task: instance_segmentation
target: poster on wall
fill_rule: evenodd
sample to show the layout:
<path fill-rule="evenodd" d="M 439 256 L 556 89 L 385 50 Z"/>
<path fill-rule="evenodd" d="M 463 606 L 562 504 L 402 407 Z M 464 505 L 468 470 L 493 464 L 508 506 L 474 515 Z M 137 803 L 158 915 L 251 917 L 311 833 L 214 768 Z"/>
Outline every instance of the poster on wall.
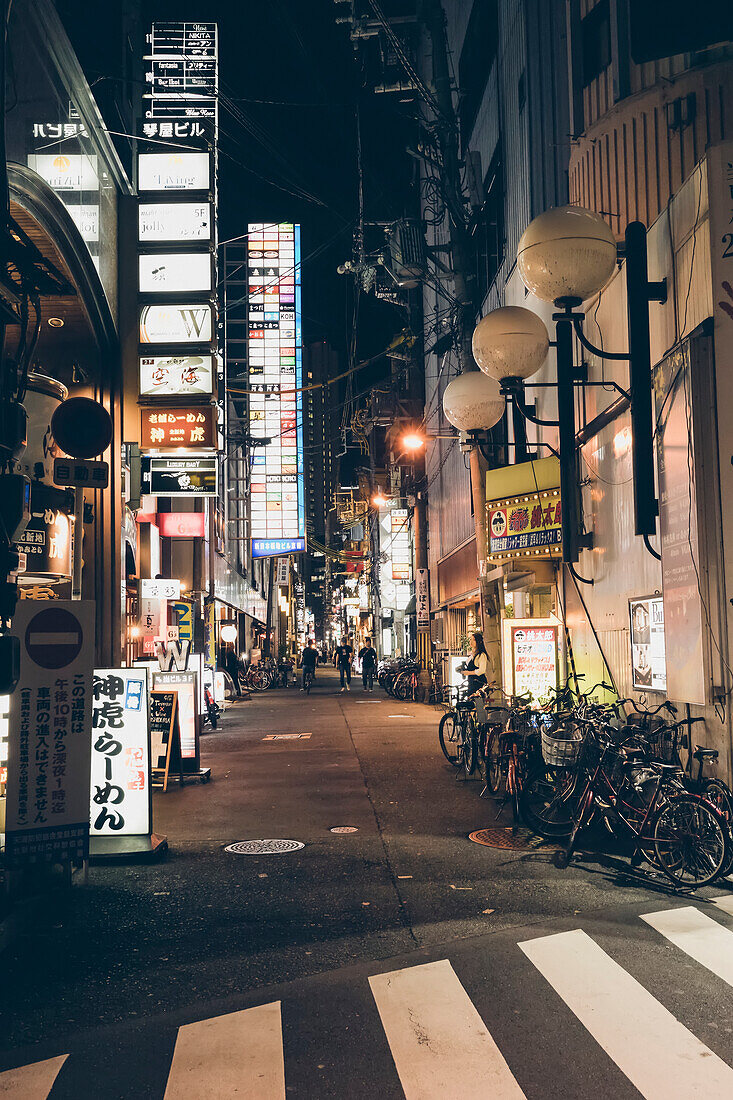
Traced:
<path fill-rule="evenodd" d="M 511 646 L 513 673 L 513 694 L 518 695 L 530 694 L 534 700 L 543 701 L 550 695 L 550 689 L 556 689 L 558 684 L 558 632 L 556 626 L 513 626 L 511 630 Z"/>
<path fill-rule="evenodd" d="M 93 683 L 92 752 L 90 796 L 90 832 L 96 836 L 124 836 L 149 834 L 151 829 L 150 798 L 150 767 L 148 717 L 148 673 L 146 668 L 95 669 Z"/>
<path fill-rule="evenodd" d="M 631 632 L 632 670 L 632 687 L 636 690 L 666 692 L 667 688 L 664 613 L 663 597 L 658 594 L 653 596 L 635 598 L 629 601 Z"/>

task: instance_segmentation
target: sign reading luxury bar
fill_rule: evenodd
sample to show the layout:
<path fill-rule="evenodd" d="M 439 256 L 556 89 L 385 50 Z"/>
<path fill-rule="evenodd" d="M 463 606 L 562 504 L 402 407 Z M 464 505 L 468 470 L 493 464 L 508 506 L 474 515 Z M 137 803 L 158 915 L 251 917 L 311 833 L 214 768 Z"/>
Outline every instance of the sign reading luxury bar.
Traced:
<path fill-rule="evenodd" d="M 182 456 L 143 456 L 141 460 L 142 485 L 146 494 L 179 497 L 215 497 L 218 493 L 218 458 L 214 455 L 188 455 Z"/>

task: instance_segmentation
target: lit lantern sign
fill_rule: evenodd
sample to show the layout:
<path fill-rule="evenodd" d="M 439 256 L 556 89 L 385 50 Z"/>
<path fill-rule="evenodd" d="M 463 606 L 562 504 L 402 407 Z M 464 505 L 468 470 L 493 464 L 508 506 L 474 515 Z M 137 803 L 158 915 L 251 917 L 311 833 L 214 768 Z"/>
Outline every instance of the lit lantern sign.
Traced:
<path fill-rule="evenodd" d="M 144 243 L 150 242 L 207 241 L 211 240 L 211 207 L 209 203 L 184 202 L 180 203 L 141 203 L 139 207 L 139 242 Z"/>
<path fill-rule="evenodd" d="M 158 356 L 140 357 L 140 396 L 162 396 L 211 395 L 213 391 L 213 357 L 209 353 L 200 355 Z"/>
<path fill-rule="evenodd" d="M 209 252 L 201 253 L 161 253 L 140 255 L 138 259 L 139 267 L 139 289 L 141 293 L 172 293 L 205 292 L 210 290 L 212 285 L 212 267 L 211 256 Z"/>
<path fill-rule="evenodd" d="M 140 191 L 205 191 L 209 189 L 210 181 L 210 158 L 208 153 L 200 152 L 172 152 L 170 153 L 140 153 L 138 160 L 138 187 Z"/>
<path fill-rule="evenodd" d="M 169 407 L 159 407 L 145 408 L 141 410 L 141 445 L 143 449 L 159 450 L 184 447 L 215 448 L 216 442 L 216 420 L 214 407 L 209 406 Z"/>
<path fill-rule="evenodd" d="M 251 438 L 269 439 L 270 443 L 255 448 L 252 460 L 250 510 L 253 558 L 304 551 L 306 547 L 303 457 L 302 396 L 299 391 L 302 384 L 301 281 L 300 227 L 291 223 L 271 224 L 257 223 L 248 225 L 248 341 L 249 425 Z"/>
<path fill-rule="evenodd" d="M 212 340 L 212 306 L 206 303 L 154 304 L 142 306 L 140 314 L 140 344 L 162 343 L 206 343 Z"/>

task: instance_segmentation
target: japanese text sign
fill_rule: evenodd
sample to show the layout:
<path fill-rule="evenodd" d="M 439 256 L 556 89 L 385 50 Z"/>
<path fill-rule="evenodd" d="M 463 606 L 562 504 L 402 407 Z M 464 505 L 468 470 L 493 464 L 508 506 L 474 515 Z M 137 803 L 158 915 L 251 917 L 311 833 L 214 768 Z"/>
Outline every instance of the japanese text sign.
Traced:
<path fill-rule="evenodd" d="M 547 557 L 560 555 L 561 549 L 562 508 L 559 490 L 550 490 L 499 501 L 492 501 L 487 504 L 489 547 L 489 560 L 496 561 L 512 557 L 525 556 Z"/>
<path fill-rule="evenodd" d="M 148 670 L 143 668 L 95 669 L 93 683 L 92 757 L 91 765 L 90 816 L 92 834 L 117 836 L 146 834 L 150 832 L 150 766 L 148 720 Z"/>
<path fill-rule="evenodd" d="M 198 448 L 205 447 L 215 448 L 216 442 L 216 427 L 215 410 L 212 405 L 196 407 L 166 407 L 142 408 L 141 413 L 141 447 L 148 449 L 163 449 L 193 446 Z"/>
<path fill-rule="evenodd" d="M 89 825 L 89 784 L 95 618 L 93 601 L 46 601 L 24 600 L 18 604 L 13 620 L 13 632 L 20 640 L 20 682 L 10 698 L 6 824 L 6 858 L 11 865 L 84 858 L 88 855 Z"/>

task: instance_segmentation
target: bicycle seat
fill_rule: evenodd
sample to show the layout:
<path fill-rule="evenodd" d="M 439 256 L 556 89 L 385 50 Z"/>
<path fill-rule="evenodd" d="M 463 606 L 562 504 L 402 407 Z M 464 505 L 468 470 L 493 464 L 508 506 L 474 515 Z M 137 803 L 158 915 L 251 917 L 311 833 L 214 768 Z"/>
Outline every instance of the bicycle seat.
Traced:
<path fill-rule="evenodd" d="M 470 710 L 474 709 L 474 704 L 472 700 L 468 699 L 469 700 L 460 700 L 456 702 L 455 707 L 456 710 Z"/>
<path fill-rule="evenodd" d="M 696 746 L 693 755 L 694 759 L 701 761 L 705 759 L 708 759 L 712 761 L 717 761 L 720 752 L 717 750 L 705 748 L 701 746 Z"/>

